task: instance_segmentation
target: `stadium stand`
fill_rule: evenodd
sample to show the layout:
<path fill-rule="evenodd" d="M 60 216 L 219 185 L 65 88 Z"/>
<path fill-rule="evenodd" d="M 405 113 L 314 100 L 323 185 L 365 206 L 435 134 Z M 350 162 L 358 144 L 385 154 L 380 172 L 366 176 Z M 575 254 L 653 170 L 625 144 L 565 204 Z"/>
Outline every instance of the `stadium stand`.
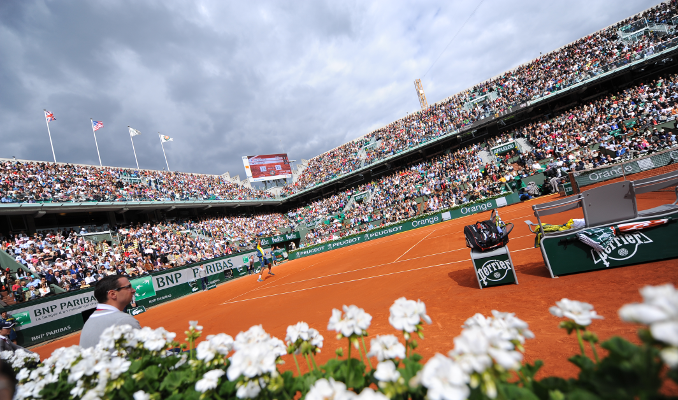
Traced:
<path fill-rule="evenodd" d="M 585 100 L 571 97 L 545 109 L 536 109 L 530 117 L 481 136 L 465 130 L 477 122 L 522 103 L 549 98 L 576 85 L 678 45 L 675 33 L 676 0 L 660 5 L 557 50 L 319 156 L 304 163 L 293 184 L 283 188 L 285 199 L 277 199 L 271 193 L 232 183 L 222 176 L 6 160 L 0 164 L 0 214 L 12 207 L 12 214 L 0 215 L 0 241 L 4 257 L 2 283 L 6 291 L 3 300 L 23 301 L 76 289 L 110 272 L 137 276 L 235 252 L 259 238 L 293 230 L 302 233 L 302 248 L 401 221 L 419 215 L 518 191 L 534 183 L 537 195 L 556 190 L 546 180 L 626 161 L 676 147 L 678 78 L 675 74 L 647 72 L 651 77 L 641 81 L 625 77 L 619 86 L 594 87 L 594 95 Z M 345 182 L 340 190 L 323 191 L 314 198 L 304 198 L 295 194 L 366 167 L 380 171 L 357 183 Z M 202 208 L 175 209 L 175 205 L 127 214 L 126 209 L 103 209 L 99 202 L 170 202 L 187 204 L 199 200 Z M 72 212 L 50 211 L 51 219 L 39 218 L 47 211 L 21 211 L 20 205 L 81 203 Z M 458 138 L 429 155 L 411 149 L 446 135 Z M 412 155 L 390 166 L 384 161 L 397 154 Z M 64 225 L 108 232 L 94 235 L 83 230 L 64 229 Z M 515 148 L 497 155 L 490 149 L 510 144 Z M 238 210 L 239 200 L 262 200 Z M 43 276 L 50 290 L 40 291 Z M 221 204 L 211 208 L 210 201 Z"/>
<path fill-rule="evenodd" d="M 312 187 L 418 145 L 449 133 L 455 133 L 491 115 L 504 112 L 513 106 L 547 97 L 574 85 L 621 67 L 667 48 L 677 46 L 675 25 L 676 1 L 672 0 L 583 38 L 521 66 L 430 106 L 428 109 L 417 112 L 346 144 L 311 159 L 305 171 L 294 183 L 284 190 L 287 195 Z M 361 150 L 378 140 L 381 144 L 366 151 L 367 155 L 361 160 Z"/>

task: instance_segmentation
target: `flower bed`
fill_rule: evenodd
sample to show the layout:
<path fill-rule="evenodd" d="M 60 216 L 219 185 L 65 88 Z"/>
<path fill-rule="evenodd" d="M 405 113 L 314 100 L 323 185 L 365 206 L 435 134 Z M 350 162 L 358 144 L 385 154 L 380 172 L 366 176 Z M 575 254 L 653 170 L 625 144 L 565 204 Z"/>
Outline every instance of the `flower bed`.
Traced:
<path fill-rule="evenodd" d="M 369 352 L 365 340 L 373 317 L 354 305 L 332 310 L 327 328 L 345 347 L 335 349 L 336 357 L 318 366 L 314 356 L 322 350 L 325 340 L 319 331 L 302 322 L 289 326 L 284 342 L 266 333 L 261 326 L 254 326 L 234 338 L 225 334 L 210 335 L 195 347 L 203 328 L 195 321 L 190 321 L 184 344 L 175 340 L 177 335 L 160 328 L 135 330 L 128 326 L 111 327 L 105 331 L 97 348 L 83 349 L 77 346 L 58 349 L 42 363 L 36 355 L 22 351 L 0 353 L 0 358 L 7 360 L 18 374 L 17 399 L 235 399 L 414 399 L 638 399 L 665 398 L 658 392 L 668 378 L 678 383 L 678 291 L 670 284 L 640 289 L 644 303 L 624 305 L 618 312 L 622 320 L 647 325 L 638 332 L 642 345 L 636 345 L 616 336 L 601 343 L 589 327 L 599 316 L 590 304 L 564 298 L 548 310 L 556 317 L 567 318 L 559 324 L 568 334 L 574 333 L 581 352 L 568 359 L 581 370 L 577 379 L 550 377 L 538 380 L 534 377 L 543 362 L 523 363 L 524 344 L 534 337 L 527 324 L 512 313 L 493 311 L 490 317 L 477 314 L 465 321 L 460 335 L 454 339 L 454 348 L 445 355 L 439 353 L 425 362 L 415 351 L 424 336 L 424 323 L 432 323 L 423 302 L 400 298 L 391 306 L 389 321 L 400 335 L 379 335 L 371 339 Z M 285 360 L 294 362 L 297 371 L 278 372 L 278 366 Z M 301 374 L 300 361 L 308 366 L 308 373 Z M 608 355 L 601 359 L 598 354 L 602 347 Z"/>

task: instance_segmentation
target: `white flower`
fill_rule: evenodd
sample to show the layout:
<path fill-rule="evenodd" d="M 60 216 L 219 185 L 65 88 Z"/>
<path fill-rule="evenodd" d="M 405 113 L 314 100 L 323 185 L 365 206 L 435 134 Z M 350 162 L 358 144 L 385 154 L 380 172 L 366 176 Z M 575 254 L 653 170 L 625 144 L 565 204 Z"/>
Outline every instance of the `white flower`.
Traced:
<path fill-rule="evenodd" d="M 203 326 L 198 325 L 198 321 L 189 321 L 189 330 L 203 331 Z"/>
<path fill-rule="evenodd" d="M 514 344 L 508 339 L 505 331 L 496 328 L 492 326 L 472 326 L 463 330 L 461 335 L 454 339 L 455 344 L 455 348 L 449 352 L 449 356 L 454 359 L 465 372 L 469 374 L 474 373 L 482 373 L 494 363 L 498 364 L 508 370 L 519 368 L 522 360 L 522 354 L 515 350 Z"/>
<path fill-rule="evenodd" d="M 603 317 L 598 315 L 593 309 L 591 304 L 564 298 L 556 302 L 556 306 L 552 306 L 549 310 L 551 314 L 557 317 L 563 317 L 571 319 L 578 325 L 587 326 L 591 324 L 593 319 L 603 319 Z"/>
<path fill-rule="evenodd" d="M 232 337 L 221 332 L 220 334 L 207 336 L 205 341 L 198 344 L 196 356 L 198 360 L 202 360 L 208 362 L 212 360 L 218 354 L 225 356 L 233 349 L 234 342 Z"/>
<path fill-rule="evenodd" d="M 256 398 L 261 391 L 263 385 L 260 384 L 259 380 L 250 380 L 242 384 L 238 384 L 236 395 L 239 398 Z"/>
<path fill-rule="evenodd" d="M 135 329 L 128 325 L 114 325 L 104 330 L 100 337 L 99 345 L 108 350 L 114 350 L 116 341 L 122 341 L 122 345 L 125 347 L 135 347 L 137 344 L 137 340 L 135 336 Z"/>
<path fill-rule="evenodd" d="M 640 292 L 644 299 L 644 303 L 640 304 L 636 303 L 624 305 L 619 311 L 619 315 L 622 320 L 649 325 L 650 331 L 654 339 L 668 344 L 674 347 L 678 347 L 678 292 L 672 284 L 667 284 L 659 286 L 647 286 L 640 290 Z"/>
<path fill-rule="evenodd" d="M 276 370 L 276 360 L 279 355 L 272 351 L 272 346 L 268 343 L 255 343 L 247 346 L 236 351 L 231 358 L 231 365 L 228 367 L 227 374 L 229 380 L 233 381 L 242 375 L 248 378 L 253 378 Z"/>
<path fill-rule="evenodd" d="M 391 360 L 380 362 L 377 366 L 374 376 L 377 380 L 384 382 L 396 382 L 400 378 L 400 374 L 397 370 L 394 363 Z"/>
<path fill-rule="evenodd" d="M 304 341 L 308 341 L 310 339 L 309 328 L 308 324 L 304 322 L 298 322 L 297 324 L 288 326 L 287 330 L 287 334 L 285 340 L 288 344 L 292 344 L 296 343 L 296 341 L 300 339 Z"/>
<path fill-rule="evenodd" d="M 379 361 L 381 361 L 398 358 L 404 359 L 406 355 L 405 346 L 401 344 L 396 336 L 392 335 L 378 335 L 369 343 L 371 344 L 369 353 L 366 355 L 369 357 L 376 356 Z"/>
<path fill-rule="evenodd" d="M 668 347 L 660 350 L 660 355 L 665 364 L 670 368 L 674 369 L 678 368 L 678 348 L 674 347 Z"/>
<path fill-rule="evenodd" d="M 256 325 L 251 327 L 248 331 L 237 333 L 234 344 L 234 349 L 238 350 L 251 344 L 252 344 L 270 340 L 270 335 L 266 333 L 261 325 Z"/>
<path fill-rule="evenodd" d="M 347 389 L 344 383 L 336 381 L 332 378 L 326 379 L 322 378 L 315 382 L 310 388 L 306 396 L 306 400 L 346 400 L 355 398 L 356 394 L 348 390 Z"/>
<path fill-rule="evenodd" d="M 357 400 L 388 400 L 388 397 L 383 394 L 379 392 L 377 392 L 368 387 L 367 387 L 357 396 L 354 398 Z"/>
<path fill-rule="evenodd" d="M 435 354 L 425 365 L 422 371 L 421 378 L 422 385 L 428 389 L 427 398 L 434 400 L 464 400 L 469 396 L 470 390 L 467 385 L 469 378 L 460 367 L 455 362 L 441 354 Z"/>
<path fill-rule="evenodd" d="M 161 327 L 154 330 L 148 327 L 133 331 L 136 340 L 143 345 L 144 348 L 151 351 L 158 351 L 166 349 L 171 341 L 176 337 L 175 333 L 166 331 L 165 329 Z"/>
<path fill-rule="evenodd" d="M 317 348 L 322 348 L 324 339 L 322 335 L 315 329 L 310 327 L 309 331 L 310 341 L 311 345 L 315 346 Z M 319 350 L 316 351 L 319 352 Z"/>
<path fill-rule="evenodd" d="M 394 302 L 390 309 L 389 323 L 396 329 L 400 331 L 404 331 L 410 333 L 416 331 L 416 327 L 423 322 L 431 323 L 431 319 L 426 313 L 425 304 L 419 300 L 415 301 L 406 299 L 405 297 L 401 297 Z"/>
<path fill-rule="evenodd" d="M 26 379 L 28 379 L 30 371 L 26 368 L 23 368 L 17 373 L 16 378 L 18 382 L 22 381 Z"/>
<path fill-rule="evenodd" d="M 354 305 L 348 306 L 343 305 L 344 315 L 340 310 L 334 309 L 332 311 L 332 315 L 328 324 L 328 330 L 333 330 L 339 333 L 345 337 L 349 337 L 353 335 L 362 336 L 369 327 L 370 326 L 372 317 L 362 309 Z"/>
<path fill-rule="evenodd" d="M 142 390 L 136 391 L 133 395 L 134 400 L 150 400 L 150 394 L 148 394 Z"/>
<path fill-rule="evenodd" d="M 509 313 L 492 310 L 493 317 L 491 325 L 496 328 L 506 332 L 511 336 L 509 340 L 517 340 L 522 344 L 527 339 L 531 339 L 535 337 L 534 333 L 530 331 L 527 323 L 516 317 L 514 313 Z"/>
<path fill-rule="evenodd" d="M 195 386 L 195 390 L 199 392 L 204 393 L 209 390 L 215 389 L 217 387 L 219 378 L 224 375 L 224 370 L 215 369 L 208 372 L 204 374 L 202 379 L 196 382 Z"/>

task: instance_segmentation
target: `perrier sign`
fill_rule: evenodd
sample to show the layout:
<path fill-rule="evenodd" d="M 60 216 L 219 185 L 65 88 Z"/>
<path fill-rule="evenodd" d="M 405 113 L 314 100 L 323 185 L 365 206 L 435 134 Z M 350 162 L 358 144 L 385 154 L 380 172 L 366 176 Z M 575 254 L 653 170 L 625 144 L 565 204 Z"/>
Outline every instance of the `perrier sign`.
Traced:
<path fill-rule="evenodd" d="M 472 253 L 472 258 L 478 282 L 481 289 L 488 287 L 514 283 L 518 283 L 512 263 L 507 250 L 505 252 L 503 248 L 498 251 L 494 251 L 485 253 Z"/>

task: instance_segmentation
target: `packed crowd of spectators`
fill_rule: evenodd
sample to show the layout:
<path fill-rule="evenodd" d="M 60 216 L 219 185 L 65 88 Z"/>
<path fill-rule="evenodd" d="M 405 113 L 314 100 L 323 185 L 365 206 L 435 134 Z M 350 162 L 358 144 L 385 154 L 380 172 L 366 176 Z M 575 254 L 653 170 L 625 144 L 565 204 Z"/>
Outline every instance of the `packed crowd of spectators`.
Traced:
<path fill-rule="evenodd" d="M 0 203 L 25 202 L 80 202 L 95 201 L 99 202 L 122 201 L 168 201 L 191 200 L 241 200 L 273 198 L 274 196 L 269 193 L 233 183 L 220 176 L 161 171 L 155 171 L 62 164 L 43 162 L 23 162 L 5 161 L 0 164 Z"/>
<path fill-rule="evenodd" d="M 676 145 L 675 129 L 657 127 L 676 118 L 678 114 L 678 76 L 671 75 L 632 87 L 569 110 L 550 120 L 540 120 L 527 125 L 513 134 L 525 137 L 533 148 L 530 152 L 521 155 L 521 163 L 534 171 L 556 167 L 562 172 L 573 170 L 580 171 L 659 151 Z M 548 164 L 544 165 L 544 160 L 550 160 Z"/>
<path fill-rule="evenodd" d="M 0 250 L 6 252 L 25 268 L 13 273 L 6 269 L 0 279 L 3 288 L 17 301 L 31 300 L 53 294 L 50 285 L 55 285 L 67 292 L 89 287 L 98 280 L 109 274 L 124 274 L 133 278 L 168 269 L 228 254 L 234 251 L 229 242 L 202 239 L 189 232 L 196 227 L 191 223 L 181 223 L 166 222 L 157 224 L 145 224 L 118 229 L 115 234 L 116 240 L 110 244 L 106 241 L 93 242 L 72 230 L 68 232 L 61 231 L 36 233 L 31 236 L 20 233 L 11 238 L 3 238 L 0 242 Z"/>
<path fill-rule="evenodd" d="M 366 165 L 448 133 L 462 129 L 479 120 L 496 113 L 506 111 L 509 107 L 541 98 L 582 81 L 678 44 L 674 22 L 677 14 L 677 0 L 671 0 L 581 39 L 462 92 L 368 134 L 368 135 L 313 158 L 295 183 L 286 187 L 283 194 L 289 195 L 355 170 L 362 165 Z M 632 41 L 621 40 L 620 29 L 632 32 L 646 27 L 648 23 L 669 25 L 668 32 L 644 30 Z M 380 142 L 378 147 L 361 152 L 361 148 L 376 140 Z"/>

